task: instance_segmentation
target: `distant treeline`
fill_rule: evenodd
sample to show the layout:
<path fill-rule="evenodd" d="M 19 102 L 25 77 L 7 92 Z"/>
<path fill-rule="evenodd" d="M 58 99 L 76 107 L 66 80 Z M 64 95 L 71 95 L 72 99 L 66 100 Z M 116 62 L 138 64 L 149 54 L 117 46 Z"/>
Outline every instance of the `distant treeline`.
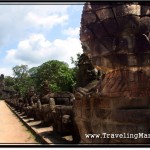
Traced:
<path fill-rule="evenodd" d="M 72 62 L 75 66 L 76 67 L 70 68 L 69 69 L 69 65 L 67 63 L 60 61 L 56 60 L 52 60 L 48 61 L 37 67 L 35 67 L 28 69 L 28 65 L 18 65 L 12 68 L 14 76 L 13 77 L 7 76 L 5 78 L 5 86 L 11 90 L 14 90 L 18 92 L 23 96 L 28 90 L 33 85 L 37 92 L 40 92 L 41 90 L 43 81 L 48 80 L 49 84 L 49 88 L 50 88 L 52 92 L 61 91 L 65 91 L 72 92 L 75 85 L 77 81 L 76 82 L 77 70 L 78 70 L 77 63 L 80 55 L 78 53 L 77 55 L 78 57 L 76 62 L 73 58 L 71 58 Z"/>

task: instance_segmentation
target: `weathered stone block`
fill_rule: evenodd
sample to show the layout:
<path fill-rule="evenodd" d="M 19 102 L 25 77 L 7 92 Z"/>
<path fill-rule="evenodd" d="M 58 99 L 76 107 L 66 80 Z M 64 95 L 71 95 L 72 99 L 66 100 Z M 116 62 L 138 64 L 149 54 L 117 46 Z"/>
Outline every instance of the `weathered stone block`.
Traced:
<path fill-rule="evenodd" d="M 133 108 L 131 109 L 141 108 L 145 108 L 145 109 L 149 107 L 150 103 L 150 99 L 148 97 L 142 98 L 134 97 L 136 98 L 129 98 L 121 97 L 119 98 L 113 98 L 111 101 L 112 110 L 113 109 L 129 109 Z"/>
<path fill-rule="evenodd" d="M 149 119 L 150 121 L 150 110 L 146 109 L 135 109 L 129 110 L 125 109 L 127 110 L 116 110 L 112 111 L 112 113 L 110 117 L 111 120 L 114 121 L 124 123 L 141 123 L 145 124 L 143 123 L 148 122 Z"/>

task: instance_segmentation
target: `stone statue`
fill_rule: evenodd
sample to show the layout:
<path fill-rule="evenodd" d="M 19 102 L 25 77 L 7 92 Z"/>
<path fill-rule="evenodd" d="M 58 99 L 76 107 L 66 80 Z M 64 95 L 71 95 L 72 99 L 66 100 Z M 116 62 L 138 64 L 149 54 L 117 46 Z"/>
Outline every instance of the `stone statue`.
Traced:
<path fill-rule="evenodd" d="M 35 92 L 35 89 L 32 85 L 29 89 L 28 94 L 28 102 L 29 106 L 33 106 L 36 102 L 37 104 L 37 96 Z"/>
<path fill-rule="evenodd" d="M 85 86 L 93 80 L 95 80 L 97 77 L 97 73 L 94 67 L 91 62 L 91 59 L 87 56 L 89 55 L 83 54 L 82 54 L 79 59 L 78 66 L 79 70 L 78 71 L 77 86 L 79 87 L 83 87 Z"/>
<path fill-rule="evenodd" d="M 52 113 L 53 113 L 54 122 L 53 123 L 53 131 L 57 133 L 62 136 L 67 135 L 72 135 L 73 141 L 73 143 L 79 143 L 80 139 L 80 136 L 76 125 L 73 118 L 74 118 L 73 111 L 73 106 L 72 106 L 75 100 L 75 98 L 73 94 L 68 92 L 62 92 L 58 93 L 55 93 L 55 105 L 54 109 Z"/>
<path fill-rule="evenodd" d="M 16 94 L 16 91 L 13 91 L 10 96 L 11 97 L 6 100 L 10 106 L 15 107 Z"/>
<path fill-rule="evenodd" d="M 42 123 L 41 125 L 45 126 L 49 126 L 53 123 L 53 119 L 52 112 L 54 110 L 55 102 L 54 98 L 51 98 L 51 92 L 49 87 L 49 83 L 46 79 L 44 82 L 43 80 L 42 86 L 41 99 L 40 97 L 41 103 L 41 117 Z"/>
<path fill-rule="evenodd" d="M 27 99 L 24 99 L 27 101 L 24 103 L 27 103 L 27 106 L 25 110 L 27 116 L 30 117 L 34 117 L 35 113 L 35 108 L 37 104 L 38 98 L 38 96 L 36 94 L 35 89 L 32 85 L 28 90 L 27 94 L 26 92 Z"/>
<path fill-rule="evenodd" d="M 0 95 L 2 99 L 3 97 L 3 90 L 5 89 L 5 85 L 4 76 L 2 73 L 0 76 Z"/>
<path fill-rule="evenodd" d="M 24 101 L 23 100 L 23 96 L 22 98 L 21 93 L 18 93 L 18 105 L 17 103 L 18 107 L 18 109 L 21 113 L 23 111 Z"/>
<path fill-rule="evenodd" d="M 0 83 L 1 87 L 0 88 L 2 89 L 6 88 L 5 87 L 4 75 L 2 73 L 0 76 Z"/>
<path fill-rule="evenodd" d="M 149 105 L 149 97 L 150 93 L 148 89 L 150 85 L 150 32 L 150 3 L 134 2 L 87 2 L 84 6 L 81 19 L 80 38 L 84 54 L 90 57 L 92 62 L 93 66 L 105 74 L 102 80 L 92 83 L 92 81 L 83 87 L 77 88 L 75 92 L 75 100 L 73 105 L 74 109 L 74 119 L 81 137 L 81 143 L 115 143 L 135 143 L 133 144 L 142 143 L 150 143 L 149 139 L 138 139 L 104 138 L 86 138 L 85 134 L 110 133 L 114 134 L 117 133 L 121 134 L 124 133 L 137 133 L 141 132 L 145 133 L 149 133 L 150 127 L 150 123 L 144 124 L 150 116 L 148 107 Z M 82 77 L 86 76 L 87 72 L 82 73 Z"/>
<path fill-rule="evenodd" d="M 43 81 L 41 91 L 42 89 L 41 94 L 41 104 L 48 104 L 49 102 L 50 93 L 51 93 L 48 80 L 44 80 L 46 81 Z"/>

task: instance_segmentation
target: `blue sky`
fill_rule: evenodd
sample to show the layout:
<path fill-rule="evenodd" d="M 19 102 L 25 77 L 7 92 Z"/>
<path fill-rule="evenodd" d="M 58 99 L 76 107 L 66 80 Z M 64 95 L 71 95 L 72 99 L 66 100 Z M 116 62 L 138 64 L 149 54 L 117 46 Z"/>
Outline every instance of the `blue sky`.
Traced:
<path fill-rule="evenodd" d="M 76 58 L 76 53 L 82 53 L 81 45 L 79 39 L 79 32 L 81 17 L 83 6 L 82 4 L 78 5 L 67 5 L 63 4 L 59 5 L 54 5 L 50 4 L 48 5 L 0 5 L 0 49 L 0 57 L 1 61 L 0 66 L 0 74 L 8 75 L 13 76 L 12 67 L 23 64 L 28 66 L 29 68 L 41 65 L 43 63 L 49 60 L 58 59 L 56 60 L 64 61 L 68 63 L 71 68 L 72 66 L 71 62 L 70 57 Z"/>

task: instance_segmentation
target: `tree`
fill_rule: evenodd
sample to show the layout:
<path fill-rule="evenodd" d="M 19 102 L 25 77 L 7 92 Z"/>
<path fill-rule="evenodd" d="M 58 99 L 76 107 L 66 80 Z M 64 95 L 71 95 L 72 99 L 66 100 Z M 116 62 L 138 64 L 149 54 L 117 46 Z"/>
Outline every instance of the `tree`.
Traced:
<path fill-rule="evenodd" d="M 13 67 L 14 81 L 15 79 L 14 89 L 19 92 L 20 92 L 21 95 L 24 95 L 25 93 L 29 86 L 30 87 L 32 84 L 31 79 L 30 79 L 28 71 L 28 66 L 26 65 L 18 65 L 14 67 Z"/>
<path fill-rule="evenodd" d="M 72 91 L 73 86 L 74 84 L 74 80 L 73 76 L 72 69 L 70 69 L 67 63 L 56 60 L 53 60 L 46 62 L 42 64 L 42 65 L 37 68 L 37 72 L 38 84 L 36 85 L 40 86 L 44 80 L 48 80 L 50 83 L 51 90 L 54 92 L 57 91 Z"/>
<path fill-rule="evenodd" d="M 77 59 L 75 60 L 72 56 L 71 59 L 71 63 L 75 65 L 75 67 L 78 67 L 78 63 L 81 55 L 79 52 L 77 55 Z"/>
<path fill-rule="evenodd" d="M 10 92 L 15 91 L 14 88 L 15 82 L 14 78 L 9 76 L 5 76 L 4 79 L 4 87 L 5 91 L 12 91 Z"/>
<path fill-rule="evenodd" d="M 15 85 L 15 81 L 13 77 L 7 76 L 4 78 L 5 84 L 5 86 L 10 87 Z"/>
<path fill-rule="evenodd" d="M 74 64 L 75 67 L 72 68 L 72 71 L 74 83 L 74 88 L 76 86 L 78 73 L 79 69 L 78 65 L 81 54 L 79 52 L 77 55 L 77 59 L 75 60 L 72 56 L 71 59 L 71 63 Z"/>
<path fill-rule="evenodd" d="M 12 81 L 14 81 L 13 83 L 9 82 L 11 81 L 11 79 L 7 79 L 7 81 L 9 84 L 13 84 L 13 86 L 15 90 L 20 92 L 21 95 L 24 95 L 27 90 L 30 86 L 34 86 L 35 87 L 37 91 L 41 92 L 42 85 L 43 81 L 48 80 L 49 82 L 49 87 L 51 88 L 52 92 L 61 91 L 68 91 L 72 92 L 73 88 L 74 84 L 75 86 L 76 80 L 75 72 L 74 68 L 69 68 L 68 64 L 67 63 L 56 60 L 52 60 L 44 63 L 38 67 L 34 67 L 29 69 L 27 65 L 18 65 L 14 67 L 13 68 L 14 77 Z"/>
<path fill-rule="evenodd" d="M 28 66 L 26 65 L 19 65 L 21 66 L 18 65 L 14 67 L 13 66 L 13 71 L 14 77 L 18 77 L 16 78 L 21 79 L 27 76 L 28 74 Z"/>
<path fill-rule="evenodd" d="M 32 78 L 36 78 L 37 72 L 38 67 L 33 67 L 29 69 L 28 72 L 29 76 Z"/>

